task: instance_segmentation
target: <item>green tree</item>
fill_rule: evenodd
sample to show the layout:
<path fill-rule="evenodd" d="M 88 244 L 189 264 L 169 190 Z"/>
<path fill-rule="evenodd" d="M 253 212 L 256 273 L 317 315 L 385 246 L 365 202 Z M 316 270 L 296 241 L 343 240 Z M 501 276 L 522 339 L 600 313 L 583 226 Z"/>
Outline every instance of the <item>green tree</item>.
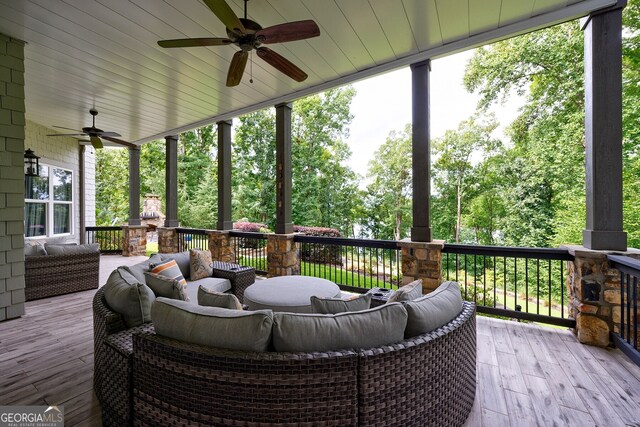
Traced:
<path fill-rule="evenodd" d="M 128 200 L 128 190 L 129 186 L 128 177 L 128 150 L 124 149 L 106 149 L 96 150 L 95 180 L 96 190 L 96 225 L 103 226 L 119 225 L 127 222 L 129 205 Z"/>
<path fill-rule="evenodd" d="M 370 181 L 367 187 L 364 203 L 365 205 L 363 222 L 362 226 L 367 233 L 375 238 L 400 240 L 408 235 L 412 221 L 412 168 L 411 125 L 407 124 L 402 132 L 392 131 L 382 145 L 378 148 L 369 164 L 367 177 Z"/>

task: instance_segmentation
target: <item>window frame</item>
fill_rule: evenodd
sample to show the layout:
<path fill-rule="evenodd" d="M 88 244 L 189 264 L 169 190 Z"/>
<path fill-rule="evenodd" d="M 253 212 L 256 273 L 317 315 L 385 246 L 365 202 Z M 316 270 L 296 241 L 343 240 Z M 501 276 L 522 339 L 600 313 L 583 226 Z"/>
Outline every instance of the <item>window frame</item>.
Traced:
<path fill-rule="evenodd" d="M 48 172 L 47 176 L 48 182 L 48 198 L 44 200 L 38 199 L 30 199 L 24 198 L 25 208 L 27 203 L 37 204 L 36 203 L 45 205 L 45 234 L 36 236 L 26 236 L 26 227 L 27 223 L 26 214 L 26 208 L 24 217 L 25 229 L 25 239 L 43 239 L 64 236 L 73 236 L 75 228 L 74 208 L 75 180 L 75 174 L 73 170 L 68 168 L 45 163 L 40 163 L 40 167 L 48 167 Z M 55 200 L 54 189 L 54 182 L 53 173 L 54 169 L 62 170 L 71 174 L 71 192 L 69 201 Z M 69 232 L 63 233 L 54 233 L 55 227 L 54 223 L 55 219 L 54 213 L 55 205 L 69 205 Z"/>

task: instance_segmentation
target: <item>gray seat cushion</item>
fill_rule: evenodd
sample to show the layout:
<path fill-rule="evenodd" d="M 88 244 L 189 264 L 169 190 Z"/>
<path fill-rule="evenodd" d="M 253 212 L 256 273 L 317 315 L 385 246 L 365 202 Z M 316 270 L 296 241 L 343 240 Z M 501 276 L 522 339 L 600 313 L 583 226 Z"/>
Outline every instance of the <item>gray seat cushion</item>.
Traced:
<path fill-rule="evenodd" d="M 139 281 L 124 268 L 117 268 L 110 275 L 104 287 L 105 300 L 111 309 L 122 316 L 127 327 L 131 328 L 142 324 L 151 321 L 150 311 L 151 305 L 155 298 L 153 291 L 147 286 Z"/>
<path fill-rule="evenodd" d="M 163 298 L 157 298 L 152 306 L 151 316 L 157 334 L 185 342 L 218 348 L 247 351 L 262 352 L 266 351 L 270 343 L 273 321 L 273 313 L 268 310 L 255 311 L 231 310 L 223 308 L 201 306 L 187 302 Z"/>
<path fill-rule="evenodd" d="M 339 287 L 329 280 L 304 276 L 279 276 L 256 282 L 245 290 L 243 302 L 248 305 L 249 310 L 270 309 L 274 311 L 306 313 L 311 313 L 311 296 L 327 298 L 338 298 L 341 294 Z"/>
<path fill-rule="evenodd" d="M 222 292 L 228 292 L 231 288 L 231 283 L 228 279 L 220 278 L 208 277 L 199 280 L 193 281 L 187 281 L 186 290 L 187 295 L 192 303 L 197 304 L 198 298 L 198 290 L 199 286 L 202 286 L 209 290 L 213 291 Z"/>
<path fill-rule="evenodd" d="M 371 299 L 371 295 L 366 294 L 357 296 L 349 299 L 335 298 L 320 298 L 313 296 L 310 298 L 312 313 L 323 314 L 333 314 L 366 310 L 370 308 Z"/>
<path fill-rule="evenodd" d="M 404 332 L 407 322 L 407 311 L 401 303 L 390 303 L 372 309 L 361 311 L 326 315 L 320 314 L 274 313 L 273 342 L 276 351 L 291 352 L 308 352 L 353 349 L 364 349 L 376 347 L 401 341 L 404 337 Z"/>
<path fill-rule="evenodd" d="M 422 296 L 422 281 L 423 280 L 419 279 L 401 287 L 397 290 L 389 297 L 388 302 L 404 302 L 414 300 Z"/>
<path fill-rule="evenodd" d="M 405 333 L 405 337 L 409 338 L 424 334 L 434 330 L 446 324 L 456 317 L 462 310 L 463 302 L 459 286 L 457 282 L 449 281 L 442 284 L 434 291 L 422 297 L 415 300 L 403 303 L 407 311 L 409 316 Z"/>
<path fill-rule="evenodd" d="M 178 265 L 181 272 L 185 279 L 189 280 L 190 276 L 190 254 L 189 251 L 187 251 L 176 253 L 166 253 L 158 254 L 162 262 L 170 259 L 174 259 Z"/>

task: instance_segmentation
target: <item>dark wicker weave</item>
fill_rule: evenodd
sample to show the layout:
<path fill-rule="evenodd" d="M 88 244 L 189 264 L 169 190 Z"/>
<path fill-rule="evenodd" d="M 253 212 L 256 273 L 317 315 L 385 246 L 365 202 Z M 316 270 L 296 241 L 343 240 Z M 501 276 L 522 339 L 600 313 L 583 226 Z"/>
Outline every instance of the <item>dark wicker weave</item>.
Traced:
<path fill-rule="evenodd" d="M 251 267 L 243 266 L 236 264 L 217 261 L 213 261 L 213 277 L 225 278 L 230 280 L 232 288 L 232 293 L 238 298 L 241 303 L 243 303 L 245 289 L 255 282 L 255 268 Z"/>
<path fill-rule="evenodd" d="M 419 426 L 459 426 L 464 424 L 473 406 L 476 388 L 476 344 L 475 305 L 467 302 L 461 314 L 450 323 L 430 333 L 389 346 L 360 351 L 358 368 L 359 412 L 359 426 L 400 426 L 404 427 Z"/>
<path fill-rule="evenodd" d="M 240 425 L 273 426 L 298 425 L 357 426 L 357 354 L 352 351 L 320 353 L 253 353 L 215 349 L 192 345 L 151 334 L 134 335 L 134 424 L 143 426 L 168 425 L 177 426 L 196 425 L 236 426 Z"/>
<path fill-rule="evenodd" d="M 99 284 L 99 273 L 100 253 L 92 253 L 61 255 L 26 256 L 25 263 L 25 296 L 27 301 L 91 289 L 97 289 Z"/>
<path fill-rule="evenodd" d="M 121 316 L 111 311 L 106 305 L 103 289 L 99 289 L 94 297 L 93 303 L 94 331 L 94 389 L 102 408 L 102 418 L 104 426 L 127 426 L 132 424 L 133 391 L 132 384 L 133 354 L 132 335 L 139 332 L 154 332 L 153 325 L 147 324 L 127 329 Z"/>

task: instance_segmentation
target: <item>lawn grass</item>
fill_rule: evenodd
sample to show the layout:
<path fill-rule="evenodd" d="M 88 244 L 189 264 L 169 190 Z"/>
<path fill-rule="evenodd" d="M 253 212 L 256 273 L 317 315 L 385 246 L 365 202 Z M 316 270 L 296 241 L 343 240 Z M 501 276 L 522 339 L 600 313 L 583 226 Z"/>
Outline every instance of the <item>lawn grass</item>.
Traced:
<path fill-rule="evenodd" d="M 153 254 L 158 253 L 158 243 L 156 242 L 152 242 L 154 243 L 147 243 L 146 248 L 146 256 L 148 257 L 152 255 Z"/>

